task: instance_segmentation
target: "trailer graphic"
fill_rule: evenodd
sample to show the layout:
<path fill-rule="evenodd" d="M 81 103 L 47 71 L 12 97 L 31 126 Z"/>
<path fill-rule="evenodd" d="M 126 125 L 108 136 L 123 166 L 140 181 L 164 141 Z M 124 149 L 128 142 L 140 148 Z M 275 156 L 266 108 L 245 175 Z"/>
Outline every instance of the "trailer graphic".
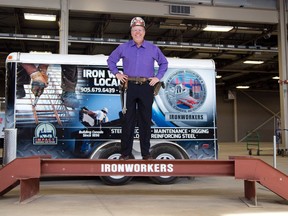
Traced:
<path fill-rule="evenodd" d="M 97 159 L 103 158 L 118 159 L 120 155 L 121 120 L 123 116 L 119 82 L 109 70 L 106 61 L 108 56 L 100 55 L 91 56 L 85 55 L 78 55 L 11 53 L 6 59 L 6 106 L 5 129 L 17 129 L 16 137 L 17 143 L 6 142 L 5 147 L 9 150 L 15 150 L 15 157 L 24 157 L 36 155 L 50 155 L 54 158 L 84 158 Z M 151 123 L 151 156 L 156 159 L 217 159 L 218 148 L 217 144 L 215 74 L 215 66 L 213 60 L 203 60 L 168 58 L 169 66 L 168 70 L 162 79 L 165 87 L 160 89 L 159 93 L 154 99 Z M 31 78 L 25 70 L 25 64 L 34 65 L 38 68 L 46 64 L 47 85 L 42 95 L 37 98 L 31 91 Z M 64 88 L 74 82 L 77 101 L 70 104 L 63 100 Z M 104 176 L 100 178 L 107 184 L 122 184 L 128 182 L 132 177 L 118 176 Z M 140 151 L 138 128 L 136 126 L 133 150 L 133 155 L 136 159 L 141 158 Z M 151 177 L 156 183 L 170 183 L 175 181 L 177 177 L 165 176 Z M 120 71 L 122 67 L 120 62 L 118 66 Z M 158 68 L 155 64 L 155 73 Z"/>

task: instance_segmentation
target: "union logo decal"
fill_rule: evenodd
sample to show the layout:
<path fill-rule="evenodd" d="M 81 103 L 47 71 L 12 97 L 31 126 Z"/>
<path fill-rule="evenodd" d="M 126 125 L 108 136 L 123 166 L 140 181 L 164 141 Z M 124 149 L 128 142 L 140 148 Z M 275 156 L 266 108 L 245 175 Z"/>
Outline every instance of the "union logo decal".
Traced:
<path fill-rule="evenodd" d="M 196 73 L 192 71 L 181 70 L 175 72 L 168 77 L 166 83 L 165 95 L 169 105 L 175 109 L 175 111 L 188 112 L 196 111 L 204 102 L 206 98 L 206 86 L 204 80 Z"/>
<path fill-rule="evenodd" d="M 35 137 L 33 137 L 33 144 L 36 145 L 56 145 L 57 143 L 56 130 L 53 124 L 49 123 L 41 123 L 36 127 L 35 132 Z"/>

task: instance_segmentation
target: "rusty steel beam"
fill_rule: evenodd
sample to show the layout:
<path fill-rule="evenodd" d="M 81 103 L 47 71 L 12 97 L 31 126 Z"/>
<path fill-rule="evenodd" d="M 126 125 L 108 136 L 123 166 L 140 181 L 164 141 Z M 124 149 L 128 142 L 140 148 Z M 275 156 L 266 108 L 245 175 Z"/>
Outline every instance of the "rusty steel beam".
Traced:
<path fill-rule="evenodd" d="M 247 159 L 243 158 L 239 158 L 235 160 L 235 178 L 238 179 L 244 179 L 252 181 L 255 181 L 259 183 L 273 192 L 281 197 L 286 200 L 288 200 L 288 176 L 261 160 L 254 158 Z"/>
<path fill-rule="evenodd" d="M 83 176 L 116 176 L 114 175 L 127 176 L 235 176 L 235 178 L 244 180 L 244 194 L 246 199 L 254 201 L 257 206 L 256 193 L 256 182 L 258 182 L 283 198 L 288 200 L 288 177 L 268 164 L 258 159 L 243 157 L 235 157 L 229 160 L 128 160 L 124 161 L 120 160 L 113 160 L 103 159 L 99 160 L 83 159 L 48 159 L 37 157 L 16 159 L 6 166 L 0 169 L 0 196 L 6 193 L 20 183 L 20 202 L 21 202 L 35 195 L 39 192 L 39 187 L 40 177 Z"/>
<path fill-rule="evenodd" d="M 40 178 L 23 178 L 25 179 L 20 179 L 20 191 L 19 202 L 22 202 L 38 194 L 40 189 Z"/>
<path fill-rule="evenodd" d="M 1 196 L 8 192 L 20 184 L 20 192 L 19 201 L 21 202 L 37 194 L 39 191 L 40 167 L 40 157 L 32 157 L 30 158 L 17 158 L 7 165 L 0 169 L 0 196 Z"/>
<path fill-rule="evenodd" d="M 98 159 L 99 160 L 81 159 L 43 159 L 41 162 L 41 176 L 108 176 L 112 175 L 129 176 L 191 176 L 234 176 L 234 160 L 125 160 L 127 161 Z"/>
<path fill-rule="evenodd" d="M 2 168 L 0 170 L 0 196 L 6 193 L 18 185 L 19 185 L 21 179 L 38 178 L 40 178 L 40 159 L 39 157 L 36 157 L 32 158 L 18 158 L 13 161 Z"/>

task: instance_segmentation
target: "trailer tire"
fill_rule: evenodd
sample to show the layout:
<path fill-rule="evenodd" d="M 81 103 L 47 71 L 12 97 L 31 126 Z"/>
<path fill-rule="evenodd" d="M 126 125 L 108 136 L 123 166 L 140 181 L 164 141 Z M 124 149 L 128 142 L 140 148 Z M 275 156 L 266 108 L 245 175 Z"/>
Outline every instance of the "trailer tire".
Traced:
<path fill-rule="evenodd" d="M 133 177 L 131 176 L 100 176 L 100 178 L 105 184 L 110 185 L 123 185 L 128 183 Z M 121 154 L 120 153 L 120 147 L 114 146 L 112 147 L 110 147 L 102 151 L 99 156 L 99 159 L 114 159 L 118 160 Z"/>
<path fill-rule="evenodd" d="M 167 145 L 164 145 L 156 147 L 151 151 L 151 155 L 153 159 L 169 160 L 174 159 L 182 159 L 182 156 L 180 152 L 176 147 Z M 150 177 L 150 179 L 154 182 L 158 184 L 171 184 L 175 183 L 178 179 L 178 177 L 172 176 L 159 176 L 155 177 Z"/>

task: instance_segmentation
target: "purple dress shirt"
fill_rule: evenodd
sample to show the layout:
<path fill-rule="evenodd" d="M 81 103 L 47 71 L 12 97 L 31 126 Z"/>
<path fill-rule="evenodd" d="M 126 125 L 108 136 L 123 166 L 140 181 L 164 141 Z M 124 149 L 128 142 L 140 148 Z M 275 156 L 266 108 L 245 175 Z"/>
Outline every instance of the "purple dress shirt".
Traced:
<path fill-rule="evenodd" d="M 127 42 L 120 45 L 112 52 L 107 61 L 109 69 L 114 75 L 119 72 L 116 64 L 122 58 L 124 74 L 128 75 L 128 77 L 143 77 L 147 78 L 152 77 L 156 77 L 160 80 L 164 75 L 167 70 L 168 66 L 168 62 L 166 58 L 158 47 L 151 43 L 144 40 L 143 44 L 138 48 L 134 41 L 132 40 Z M 155 60 L 158 64 L 159 68 L 157 73 L 155 75 L 154 64 Z"/>

